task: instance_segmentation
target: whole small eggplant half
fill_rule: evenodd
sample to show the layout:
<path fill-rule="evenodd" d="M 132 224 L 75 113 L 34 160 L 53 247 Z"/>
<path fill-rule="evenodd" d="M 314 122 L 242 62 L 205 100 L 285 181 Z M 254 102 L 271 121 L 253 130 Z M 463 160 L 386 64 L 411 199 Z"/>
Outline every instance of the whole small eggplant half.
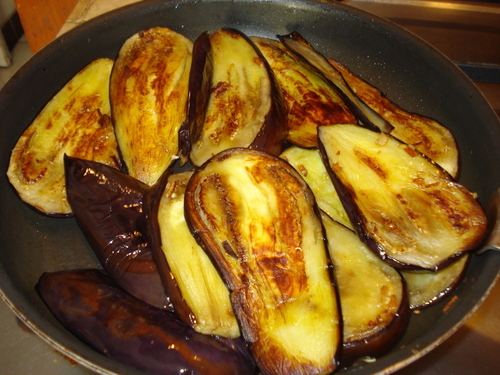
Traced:
<path fill-rule="evenodd" d="M 282 152 L 287 133 L 286 108 L 281 89 L 275 78 L 272 70 L 259 50 L 247 36 L 241 32 L 233 29 L 220 29 L 211 34 L 202 33 L 195 42 L 193 50 L 193 61 L 190 77 L 188 111 L 188 118 L 181 128 L 179 137 L 181 144 L 181 160 L 184 164 L 189 157 L 192 164 L 199 166 L 211 157 L 227 148 L 242 147 L 260 150 L 277 155 Z"/>
<path fill-rule="evenodd" d="M 120 288 L 101 270 L 87 269 L 44 273 L 40 278 L 36 288 L 42 299 L 60 323 L 84 342 L 109 358 L 151 374 L 166 375 L 196 374 L 211 375 L 232 375 L 241 374 L 250 375 L 255 372 L 255 365 L 247 350 L 243 340 L 232 340 L 199 334 L 184 324 L 168 312 L 160 310 L 130 296 Z"/>
<path fill-rule="evenodd" d="M 70 81 L 66 83 L 46 105 L 20 137 L 11 153 L 7 175 L 10 182 L 23 201 L 41 213 L 51 216 L 72 216 L 72 211 L 66 197 L 64 174 L 64 154 L 85 159 L 94 160 L 117 168 L 121 167 L 117 144 L 112 123 L 109 99 L 109 80 L 114 61 L 106 58 L 101 58 L 93 61 L 76 74 Z"/>
<path fill-rule="evenodd" d="M 288 119 L 288 141 L 295 145 L 308 148 L 317 147 L 317 125 L 330 125 L 340 123 L 357 123 L 357 119 L 346 103 L 343 96 L 339 94 L 337 89 L 333 87 L 331 82 L 309 65 L 303 62 L 293 54 L 279 41 L 260 37 L 251 37 L 253 41 L 265 57 L 274 73 L 282 89 L 287 107 Z"/>
<path fill-rule="evenodd" d="M 323 227 L 312 192 L 296 170 L 282 159 L 260 151 L 237 148 L 224 151 L 212 158 L 193 174 L 186 188 L 185 202 L 186 218 L 193 234 L 210 255 L 217 266 L 230 290 L 233 307 L 240 324 L 241 330 L 260 369 L 265 374 L 329 374 L 337 368 L 342 339 L 341 318 L 327 251 Z"/>
<path fill-rule="evenodd" d="M 315 197 L 318 207 L 334 220 L 351 229 L 353 228 L 348 216 L 337 193 L 322 159 L 318 149 L 307 149 L 295 146 L 291 146 L 279 156 L 285 160 L 299 172 L 311 189 Z"/>
<path fill-rule="evenodd" d="M 148 186 L 136 179 L 115 169 L 99 163 L 65 156 L 66 187 L 68 199 L 78 224 L 103 267 L 116 283 L 133 296 L 158 308 L 172 310 L 169 298 L 165 293 L 151 250 L 151 239 L 147 230 L 148 218 L 144 208 Z"/>
<path fill-rule="evenodd" d="M 319 144 L 324 163 L 354 227 L 361 240 L 380 256 L 395 266 L 408 269 L 437 271 L 456 260 L 463 254 L 472 250 L 481 243 L 487 229 L 486 215 L 473 193 L 457 182 L 443 169 L 410 146 L 385 133 L 376 132 L 357 125 L 335 125 L 319 127 Z"/>
<path fill-rule="evenodd" d="M 312 66 L 334 85 L 344 97 L 346 102 L 364 126 L 373 129 L 378 129 L 381 131 L 389 133 L 394 127 L 390 124 L 375 111 L 364 103 L 354 92 L 345 81 L 340 72 L 336 69 L 328 62 L 327 58 L 314 49 L 305 38 L 303 38 L 297 31 L 290 34 L 279 36 L 279 39 L 286 48 L 304 61 Z"/>
<path fill-rule="evenodd" d="M 162 27 L 154 27 L 136 33 L 124 42 L 120 50 L 111 75 L 110 88 L 110 99 L 114 126 L 121 153 L 129 174 L 150 186 L 154 185 L 173 160 L 178 157 L 178 131 L 186 116 L 186 108 L 188 93 L 189 74 L 192 60 L 192 41 L 172 30 Z"/>
<path fill-rule="evenodd" d="M 409 113 L 385 97 L 379 90 L 355 75 L 346 67 L 330 58 L 328 60 L 342 75 L 349 86 L 361 100 L 391 124 L 395 128 L 389 133 L 405 143 L 411 145 L 435 162 L 448 172 L 454 178 L 458 177 L 459 167 L 459 151 L 455 140 L 451 132 L 436 120 L 413 113 Z"/>
<path fill-rule="evenodd" d="M 239 326 L 233 311 L 229 296 L 229 291 L 210 259 L 193 237 L 186 223 L 184 212 L 184 196 L 186 186 L 193 172 L 188 171 L 169 175 L 166 184 L 157 190 L 158 194 L 153 200 L 149 223 L 153 242 L 153 254 L 165 287 L 177 314 L 184 323 L 190 326 L 197 332 L 225 337 L 235 338 L 240 336 Z"/>
<path fill-rule="evenodd" d="M 332 260 L 339 294 L 343 321 L 343 340 L 342 365 L 346 366 L 358 359 L 364 357 L 380 357 L 394 347 L 406 331 L 410 319 L 408 297 L 404 280 L 397 270 L 379 258 L 361 241 L 355 232 L 334 221 L 323 212 L 322 217 L 329 246 L 330 256 Z"/>
<path fill-rule="evenodd" d="M 406 281 L 409 298 L 410 308 L 414 310 L 421 309 L 434 305 L 453 292 L 463 279 L 469 264 L 471 255 L 468 253 L 462 256 L 459 260 L 444 268 L 435 272 L 429 271 L 406 271 L 402 270 L 401 273 Z"/>

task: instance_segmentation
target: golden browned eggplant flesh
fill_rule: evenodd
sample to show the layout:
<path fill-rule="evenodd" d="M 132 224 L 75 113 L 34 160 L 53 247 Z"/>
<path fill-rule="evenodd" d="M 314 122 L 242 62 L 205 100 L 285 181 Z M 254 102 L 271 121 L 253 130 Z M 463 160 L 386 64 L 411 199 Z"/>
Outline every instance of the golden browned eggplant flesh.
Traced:
<path fill-rule="evenodd" d="M 234 310 L 240 322 L 242 331 L 261 370 L 268 374 L 326 374 L 335 370 L 341 342 L 341 327 L 336 292 L 332 283 L 322 225 L 312 193 L 298 173 L 283 160 L 262 152 L 239 148 L 224 151 L 208 161 L 201 169 L 195 172 L 186 189 L 186 217 L 192 231 L 214 260 L 229 287 Z"/>
<path fill-rule="evenodd" d="M 7 176 L 22 200 L 49 215 L 70 215 L 62 163 L 64 154 L 109 165 L 126 173 L 95 166 L 96 179 L 85 175 L 85 185 L 105 178 L 104 169 L 124 183 L 116 184 L 109 177 L 105 186 L 86 186 L 85 210 L 92 216 L 84 222 L 89 243 L 104 239 L 95 250 L 114 256 L 104 268 L 121 287 L 147 301 L 147 311 L 153 304 L 175 310 L 177 325 L 193 333 L 234 343 L 244 339 L 263 374 L 326 374 L 366 356 L 376 359 L 398 343 L 407 326 L 410 311 L 435 304 L 456 287 L 466 271 L 470 252 L 478 245 L 486 230 L 486 218 L 473 193 L 454 180 L 458 172 L 458 149 L 451 133 L 437 122 L 405 111 L 384 98 L 383 93 L 352 74 L 344 65 L 321 55 L 297 32 L 273 40 L 247 36 L 237 30 L 225 29 L 202 33 L 194 42 L 169 29 L 156 27 L 139 32 L 125 41 L 115 61 L 99 58 L 78 74 L 48 104 L 22 136 L 12 152 Z M 121 199 L 94 203 L 93 192 L 104 191 Z M 141 240 L 124 248 L 118 240 L 107 247 L 107 237 Z M 112 233 L 92 230 L 93 223 L 104 218 Z M 82 308 L 61 295 L 56 300 L 70 309 Z M 207 373 L 218 373 L 219 366 L 235 369 L 230 362 L 208 367 Z M 144 287 L 148 269 L 155 269 L 154 282 Z M 133 254 L 146 245 L 147 262 Z M 70 106 L 67 92 L 77 86 L 76 99 Z M 134 218 L 116 213 L 117 204 L 122 212 L 136 212 Z M 170 175 L 177 162 L 186 171 Z M 252 365 L 244 360 L 241 371 L 252 371 Z M 71 187 L 80 190 L 76 179 Z M 179 345 L 191 346 L 180 338 Z M 366 283 L 376 277 L 378 283 Z"/>
<path fill-rule="evenodd" d="M 109 59 L 102 58 L 92 62 L 75 75 L 46 105 L 31 124 L 20 137 L 12 152 L 7 173 L 9 180 L 23 201 L 45 214 L 57 216 L 65 216 L 73 214 L 66 197 L 64 174 L 64 154 L 75 157 L 97 161 L 118 168 L 120 167 L 117 145 L 111 120 L 109 97 L 109 79 L 114 62 Z"/>
<path fill-rule="evenodd" d="M 178 152 L 178 131 L 185 118 L 189 78 L 192 56 L 192 41 L 167 28 L 155 27 L 135 34 L 125 41 L 119 52 L 111 75 L 110 90 L 111 105 L 115 130 L 123 159 L 130 175 L 149 185 L 153 185 L 176 157 Z"/>
<path fill-rule="evenodd" d="M 387 134 L 375 132 L 357 125 L 333 125 L 319 128 L 319 143 L 323 159 L 351 221 L 362 240 L 366 243 L 382 258 L 399 267 L 416 270 L 423 269 L 435 271 L 454 261 L 462 254 L 473 249 L 480 244 L 487 229 L 485 213 L 473 194 L 462 185 L 454 181 L 448 173 L 414 149 Z"/>

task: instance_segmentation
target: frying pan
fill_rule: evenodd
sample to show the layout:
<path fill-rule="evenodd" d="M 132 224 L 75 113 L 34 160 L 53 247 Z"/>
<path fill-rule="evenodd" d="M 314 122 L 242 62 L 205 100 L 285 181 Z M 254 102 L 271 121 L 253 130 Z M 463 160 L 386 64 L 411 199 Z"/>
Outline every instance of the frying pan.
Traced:
<path fill-rule="evenodd" d="M 34 286 L 42 272 L 98 266 L 97 261 L 73 219 L 58 219 L 45 217 L 35 212 L 20 201 L 5 177 L 10 153 L 17 139 L 45 104 L 71 77 L 92 60 L 101 57 L 115 58 L 123 41 L 134 33 L 152 26 L 163 26 L 171 28 L 194 40 L 203 31 L 226 27 L 236 28 L 248 34 L 267 37 L 298 31 L 321 52 L 342 62 L 359 75 L 379 88 L 392 100 L 407 110 L 434 118 L 449 128 L 455 136 L 461 151 L 461 182 L 477 193 L 483 206 L 500 184 L 500 123 L 492 109 L 470 80 L 451 62 L 434 49 L 413 35 L 384 20 L 341 4 L 299 0 L 253 1 L 143 1 L 98 17 L 70 31 L 33 56 L 0 91 L 1 134 L 0 143 L 1 176 L 0 181 L 0 294 L 22 321 L 41 337 L 68 357 L 101 374 L 119 373 L 135 375 L 139 372 L 108 359 L 92 350 L 74 337 L 56 321 L 34 291 Z M 410 327 L 398 346 L 376 362 L 346 369 L 338 373 L 390 373 L 402 368 L 436 347 L 460 327 L 469 318 L 486 296 L 496 278 L 500 265 L 498 253 L 489 252 L 473 258 L 465 279 L 450 298 L 411 317 Z M 458 298 L 445 313 L 443 308 L 453 295 Z"/>

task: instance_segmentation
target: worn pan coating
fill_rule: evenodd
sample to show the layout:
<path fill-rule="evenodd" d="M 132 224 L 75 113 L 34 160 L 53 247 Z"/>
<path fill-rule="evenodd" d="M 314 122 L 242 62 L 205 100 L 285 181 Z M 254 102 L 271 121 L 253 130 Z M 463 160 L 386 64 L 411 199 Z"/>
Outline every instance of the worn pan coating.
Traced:
<path fill-rule="evenodd" d="M 346 64 L 355 72 L 375 84 L 394 101 L 407 109 L 436 119 L 450 128 L 455 135 L 461 151 L 462 170 L 460 180 L 478 194 L 483 205 L 500 183 L 500 124 L 489 104 L 465 75 L 448 60 L 431 47 L 407 32 L 376 17 L 340 4 L 291 0 L 273 1 L 143 1 L 97 18 L 69 32 L 39 52 L 20 69 L 0 93 L 0 155 L 2 175 L 0 181 L 0 284 L 2 296 L 21 319 L 41 337 L 69 357 L 100 373 L 137 374 L 134 370 L 114 362 L 95 352 L 76 339 L 58 324 L 37 296 L 33 288 L 42 272 L 96 266 L 97 262 L 73 219 L 48 218 L 34 212 L 19 200 L 5 177 L 10 151 L 23 130 L 27 127 L 41 108 L 75 73 L 92 60 L 101 57 L 115 58 L 121 43 L 135 32 L 157 25 L 169 27 L 194 40 L 204 30 L 213 31 L 220 27 L 235 27 L 248 34 L 271 37 L 298 31 L 322 52 Z M 444 313 L 443 308 L 452 297 L 412 318 L 410 326 L 400 345 L 375 363 L 345 370 L 340 373 L 390 373 L 412 362 L 441 343 L 462 325 L 483 300 L 494 282 L 500 266 L 500 256 L 491 252 L 474 258 L 465 280 L 453 295 L 459 296 L 448 312 Z"/>

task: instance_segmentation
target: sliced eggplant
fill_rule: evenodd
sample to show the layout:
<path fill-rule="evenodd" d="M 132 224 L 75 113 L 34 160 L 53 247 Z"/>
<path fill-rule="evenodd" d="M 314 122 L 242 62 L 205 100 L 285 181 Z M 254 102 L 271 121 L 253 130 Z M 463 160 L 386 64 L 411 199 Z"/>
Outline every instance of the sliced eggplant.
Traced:
<path fill-rule="evenodd" d="M 315 149 L 306 149 L 295 146 L 292 146 L 283 152 L 280 157 L 285 160 L 295 168 L 300 173 L 311 189 L 314 195 L 319 208 L 330 216 L 331 218 L 349 228 L 353 229 L 352 225 L 333 184 L 320 155 L 319 150 Z"/>
<path fill-rule="evenodd" d="M 151 239 L 147 230 L 148 220 L 144 207 L 148 186 L 130 176 L 103 164 L 70 157 L 65 157 L 66 185 L 68 200 L 75 214 L 76 221 L 103 267 L 116 283 L 133 296 L 158 308 L 172 310 L 169 298 L 165 293 L 151 250 Z"/>
<path fill-rule="evenodd" d="M 203 33 L 195 42 L 189 92 L 190 97 L 189 101 L 188 118 L 181 130 L 181 159 L 185 163 L 188 157 L 194 165 L 199 166 L 214 155 L 226 149 L 237 147 L 244 147 L 265 151 L 277 155 L 282 152 L 287 133 L 286 108 L 281 90 L 267 62 L 258 49 L 245 34 L 233 29 L 220 29 L 210 35 Z"/>
<path fill-rule="evenodd" d="M 235 338 L 240 336 L 239 327 L 230 302 L 229 291 L 210 259 L 193 237 L 186 223 L 184 215 L 184 197 L 185 189 L 192 172 L 183 172 L 170 175 L 166 186 L 162 188 L 150 220 L 153 227 L 151 231 L 154 241 L 153 249 L 165 287 L 179 317 L 196 331 L 201 333 Z"/>
<path fill-rule="evenodd" d="M 125 41 L 120 50 L 111 75 L 110 94 L 113 120 L 121 153 L 129 174 L 150 186 L 154 185 L 173 160 L 178 157 L 178 131 L 186 116 L 186 107 L 188 91 L 189 75 L 192 59 L 192 41 L 168 28 L 154 27 L 137 33 Z"/>
<path fill-rule="evenodd" d="M 390 124 L 377 113 L 364 103 L 353 91 L 345 81 L 340 72 L 335 69 L 322 54 L 317 51 L 296 31 L 288 35 L 279 36 L 280 41 L 292 52 L 313 67 L 334 85 L 338 88 L 339 92 L 343 94 L 345 100 L 361 122 L 367 127 L 389 133 L 394 127 Z"/>
<path fill-rule="evenodd" d="M 357 119 L 347 105 L 344 99 L 326 78 L 308 64 L 306 64 L 285 48 L 283 44 L 275 40 L 257 37 L 251 37 L 253 41 L 265 57 L 273 71 L 282 89 L 287 107 L 288 119 L 288 141 L 298 146 L 309 148 L 317 146 L 317 126 L 341 123 L 357 123 Z"/>
<path fill-rule="evenodd" d="M 243 334 L 258 365 L 264 374 L 327 374 L 337 369 L 337 357 L 342 344 L 342 332 L 336 292 L 331 280 L 331 270 L 322 225 L 312 193 L 306 183 L 292 167 L 281 159 L 260 151 L 239 148 L 224 151 L 212 158 L 193 175 L 186 189 L 186 219 L 194 235 L 211 256 L 218 267 L 231 292 L 231 300 Z"/>
<path fill-rule="evenodd" d="M 102 58 L 93 61 L 74 76 L 46 105 L 20 137 L 11 153 L 7 176 L 22 200 L 40 212 L 52 216 L 72 216 L 72 211 L 66 197 L 64 174 L 64 154 L 90 160 L 94 160 L 120 169 L 120 162 L 116 140 L 110 116 L 109 83 L 113 60 Z"/>
<path fill-rule="evenodd" d="M 232 340 L 199 334 L 181 322 L 171 314 L 157 309 L 132 297 L 119 288 L 103 271 L 90 269 L 43 273 L 37 285 L 37 289 L 44 302 L 62 325 L 94 349 L 112 359 L 148 373 L 166 375 L 189 374 L 233 375 L 240 374 L 252 375 L 255 371 L 255 365 L 242 340 Z"/>
<path fill-rule="evenodd" d="M 465 275 L 470 259 L 470 254 L 464 254 L 460 259 L 448 266 L 436 272 L 426 271 L 402 271 L 401 273 L 406 281 L 409 297 L 409 301 L 411 309 L 422 309 L 428 307 L 437 303 L 454 291 Z"/>
<path fill-rule="evenodd" d="M 408 297 L 403 278 L 397 270 L 377 257 L 359 238 L 356 233 L 331 219 L 327 214 L 323 213 L 322 218 L 329 246 L 330 256 L 332 260 L 339 294 L 343 321 L 343 341 L 342 364 L 347 365 L 362 357 L 379 357 L 388 352 L 401 339 L 409 323 L 409 308 Z"/>
<path fill-rule="evenodd" d="M 396 266 L 415 270 L 424 269 L 435 271 L 451 263 L 464 253 L 471 250 L 480 243 L 486 231 L 487 226 L 485 213 L 472 192 L 451 178 L 448 173 L 410 146 L 401 142 L 388 134 L 375 132 L 357 125 L 334 125 L 319 128 L 319 144 L 324 162 L 351 221 L 361 239 L 381 257 Z"/>
<path fill-rule="evenodd" d="M 449 173 L 452 177 L 456 178 L 459 171 L 459 151 L 455 140 L 452 134 L 448 129 L 438 122 L 430 118 L 413 113 L 409 113 L 385 97 L 380 91 L 359 77 L 355 76 L 348 68 L 336 61 L 329 58 L 328 60 L 342 75 L 345 80 L 359 98 L 391 124 L 395 128 L 389 133 L 393 136 L 406 143 L 411 145 L 438 164 Z"/>

